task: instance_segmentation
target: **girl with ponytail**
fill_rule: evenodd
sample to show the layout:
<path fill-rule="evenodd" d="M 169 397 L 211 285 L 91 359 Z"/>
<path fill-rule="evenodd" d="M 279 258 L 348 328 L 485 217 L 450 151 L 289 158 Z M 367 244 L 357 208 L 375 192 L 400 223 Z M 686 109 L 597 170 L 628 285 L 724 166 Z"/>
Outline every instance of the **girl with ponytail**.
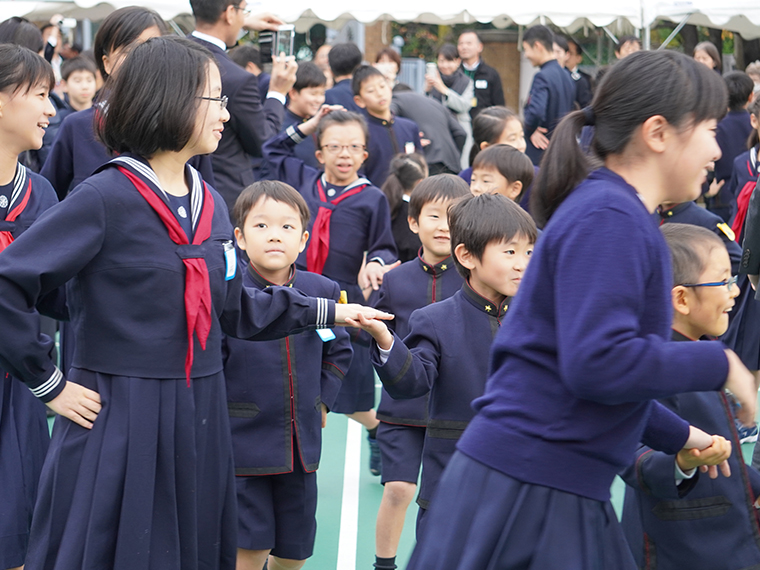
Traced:
<path fill-rule="evenodd" d="M 431 501 L 428 520 L 408 569 L 469 570 L 488 568 L 549 570 L 570 568 L 632 570 L 636 567 L 610 503 L 610 487 L 616 474 L 629 465 L 640 443 L 673 455 L 686 447 L 705 464 L 718 465 L 727 459 L 726 441 L 695 429 L 655 401 L 682 392 L 730 389 L 740 404 L 739 419 L 750 426 L 754 421 L 757 394 L 753 378 L 736 355 L 718 342 L 670 343 L 672 281 L 669 249 L 650 216 L 658 204 L 696 199 L 709 164 L 721 154 L 713 131 L 727 107 L 726 88 L 719 75 L 677 52 L 636 52 L 613 67 L 600 85 L 590 108 L 569 114 L 556 129 L 533 190 L 531 211 L 544 230 L 526 275 L 493 342 L 486 393 L 472 403 L 477 413 L 466 429 Z M 604 165 L 592 173 L 576 141 L 583 125 L 596 125 L 592 147 Z"/>
<path fill-rule="evenodd" d="M 396 155 L 392 160 L 389 167 L 389 175 L 381 188 L 388 200 L 391 210 L 391 226 L 398 253 L 398 259 L 402 263 L 416 258 L 421 244 L 418 236 L 409 229 L 408 220 L 408 212 L 409 198 L 414 187 L 429 174 L 425 157 L 417 153 Z"/>

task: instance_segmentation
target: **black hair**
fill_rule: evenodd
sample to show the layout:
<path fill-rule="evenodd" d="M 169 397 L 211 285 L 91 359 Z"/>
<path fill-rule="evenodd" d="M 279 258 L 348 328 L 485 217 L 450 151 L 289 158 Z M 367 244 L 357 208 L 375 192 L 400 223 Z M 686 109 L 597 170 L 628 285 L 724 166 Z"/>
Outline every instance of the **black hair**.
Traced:
<path fill-rule="evenodd" d="M 595 130 L 592 147 L 597 156 L 603 161 L 609 156 L 623 153 L 637 128 L 652 116 L 661 115 L 673 127 L 684 129 L 710 119 L 719 119 L 725 115 L 727 107 L 727 89 L 721 77 L 693 59 L 673 51 L 639 51 L 625 58 L 612 67 L 597 89 L 591 105 L 595 119 Z M 532 190 L 530 210 L 540 227 L 544 225 L 563 201 L 588 174 L 588 163 L 577 142 L 577 138 L 588 121 L 586 111 L 575 111 L 565 116 L 553 133 L 552 142 L 543 157 L 540 170 Z M 647 81 L 635 80 L 646 76 Z"/>
<path fill-rule="evenodd" d="M 355 96 L 360 96 L 361 88 L 365 81 L 374 76 L 385 77 L 377 68 L 369 65 L 360 65 L 354 72 L 352 80 L 352 91 Z"/>
<path fill-rule="evenodd" d="M 245 68 L 248 63 L 254 63 L 257 67 L 261 68 L 261 55 L 259 49 L 249 44 L 238 45 L 227 52 L 230 59 L 239 66 Z"/>
<path fill-rule="evenodd" d="M 393 157 L 389 166 L 389 174 L 382 186 L 382 190 L 388 200 L 391 211 L 391 218 L 395 217 L 402 202 L 404 194 L 411 192 L 419 181 L 424 179 L 426 175 L 427 164 L 423 155 L 417 153 L 407 154 L 402 153 Z"/>
<path fill-rule="evenodd" d="M 474 142 L 470 152 L 469 163 L 472 165 L 477 154 L 481 151 L 481 143 L 486 142 L 490 145 L 496 143 L 500 138 L 510 120 L 520 120 L 518 115 L 511 110 L 503 106 L 492 106 L 483 110 L 474 118 L 472 123 L 473 139 Z"/>
<path fill-rule="evenodd" d="M 298 92 L 306 88 L 319 87 L 324 87 L 326 84 L 326 78 L 324 74 L 317 65 L 311 62 L 303 62 L 299 64 L 296 74 L 296 80 L 293 86 L 293 89 Z"/>
<path fill-rule="evenodd" d="M 14 16 L 0 23 L 0 44 L 12 44 L 24 47 L 36 53 L 42 51 L 44 44 L 41 32 L 35 25 L 25 18 Z"/>
<path fill-rule="evenodd" d="M 756 97 L 753 101 L 748 107 L 748 112 L 755 117 L 756 121 L 760 121 L 760 97 Z M 747 144 L 747 148 L 750 149 L 754 147 L 760 143 L 760 135 L 758 134 L 758 130 L 753 128 L 748 138 Z"/>
<path fill-rule="evenodd" d="M 149 159 L 159 151 L 180 151 L 188 144 L 195 130 L 197 111 L 201 101 L 200 97 L 208 82 L 209 66 L 216 63 L 210 51 L 189 39 L 172 36 L 151 39 L 134 48 L 124 63 L 119 73 L 112 77 L 107 87 L 109 94 L 107 111 L 101 115 L 96 125 L 99 137 L 108 149 L 117 153 L 132 152 Z"/>
<path fill-rule="evenodd" d="M 474 34 L 480 44 L 484 44 L 481 35 L 474 29 L 465 29 L 460 33 L 458 37 L 461 38 L 462 35 L 469 34 Z"/>
<path fill-rule="evenodd" d="M 320 120 L 315 135 L 317 142 L 317 148 L 321 148 L 321 143 L 323 134 L 329 127 L 337 125 L 344 125 L 354 123 L 358 124 L 364 133 L 365 141 L 365 147 L 368 146 L 369 136 L 368 127 L 366 121 L 362 115 L 356 112 L 342 111 L 339 110 L 331 112 Z"/>
<path fill-rule="evenodd" d="M 423 180 L 415 187 L 410 196 L 408 215 L 411 218 L 418 221 L 422 210 L 425 205 L 432 202 L 445 201 L 450 201 L 461 198 L 470 194 L 469 188 L 467 184 L 461 177 L 451 174 L 445 173 L 432 176 Z"/>
<path fill-rule="evenodd" d="M 95 77 L 97 72 L 97 68 L 90 58 L 82 56 L 78 56 L 64 61 L 61 66 L 61 78 L 67 82 L 69 77 L 72 73 L 79 71 L 85 71 L 91 73 Z"/>
<path fill-rule="evenodd" d="M 571 36 L 567 37 L 566 38 L 568 45 L 568 51 L 569 49 L 570 44 L 571 45 L 575 46 L 575 48 L 577 55 L 582 55 L 583 53 L 581 45 Z"/>
<path fill-rule="evenodd" d="M 230 5 L 239 6 L 241 0 L 190 0 L 192 12 L 196 20 L 208 24 L 212 24 L 216 23 L 224 12 Z"/>
<path fill-rule="evenodd" d="M 523 35 L 522 41 L 531 46 L 535 45 L 535 43 L 540 43 L 548 52 L 552 52 L 554 39 L 554 34 L 548 26 L 541 25 L 537 25 L 527 29 Z"/>
<path fill-rule="evenodd" d="M 640 38 L 634 35 L 625 35 L 619 38 L 618 38 L 616 47 L 615 51 L 619 52 L 626 43 L 632 42 L 637 44 L 641 49 L 642 44 Z"/>
<path fill-rule="evenodd" d="M 166 25 L 163 19 L 152 9 L 134 6 L 128 6 L 114 11 L 103 20 L 94 38 L 93 53 L 94 58 L 103 79 L 108 77 L 103 61 L 103 57 L 120 48 L 127 48 L 146 30 L 152 27 L 157 27 L 163 35 L 167 32 Z"/>
<path fill-rule="evenodd" d="M 461 265 L 455 253 L 456 247 L 461 243 L 476 259 L 481 260 L 486 248 L 490 243 L 509 242 L 516 236 L 525 236 L 531 243 L 535 243 L 537 236 L 536 226 L 530 215 L 514 202 L 499 194 L 483 194 L 475 197 L 471 194 L 464 197 L 451 206 L 448 211 L 448 218 L 452 252 L 458 272 L 465 279 L 469 278 L 470 270 Z"/>
<path fill-rule="evenodd" d="M 291 186 L 283 182 L 274 180 L 263 180 L 251 184 L 240 193 L 234 205 L 232 213 L 236 226 L 242 230 L 246 219 L 250 212 L 259 202 L 263 198 L 268 198 L 278 202 L 287 204 L 298 212 L 302 226 L 302 232 L 306 231 L 310 218 L 310 213 L 308 205 L 300 193 Z"/>
<path fill-rule="evenodd" d="M 560 47 L 564 52 L 568 52 L 569 50 L 568 40 L 563 36 L 559 34 L 554 35 L 553 43 Z"/>
<path fill-rule="evenodd" d="M 8 92 L 15 93 L 23 89 L 26 92 L 38 85 L 45 85 L 50 92 L 55 87 L 55 78 L 51 65 L 42 57 L 25 47 L 12 44 L 0 44 L 0 92 Z"/>
<path fill-rule="evenodd" d="M 721 56 L 717 48 L 712 42 L 706 41 L 705 42 L 701 42 L 695 46 L 694 51 L 694 56 L 699 51 L 704 51 L 711 59 L 713 61 L 714 67 L 717 71 L 722 71 L 722 63 Z"/>
<path fill-rule="evenodd" d="M 473 172 L 477 169 L 496 169 L 510 184 L 520 180 L 522 184 L 522 191 L 514 200 L 519 202 L 524 192 L 534 179 L 534 170 L 532 161 L 523 153 L 510 145 L 502 144 L 496 144 L 488 147 L 478 154 L 473 164 Z"/>
<path fill-rule="evenodd" d="M 712 250 L 716 248 L 726 249 L 722 240 L 714 232 L 702 227 L 689 224 L 669 223 L 661 226 L 661 231 L 668 245 L 670 251 L 673 274 L 673 286 L 697 283 L 700 277 L 707 267 L 709 256 Z"/>
<path fill-rule="evenodd" d="M 739 71 L 734 71 L 729 73 L 724 77 L 728 90 L 729 99 L 728 100 L 728 106 L 730 111 L 738 111 L 744 109 L 748 102 L 749 98 L 752 94 L 754 89 L 754 83 L 750 77 L 746 73 Z"/>
<path fill-rule="evenodd" d="M 453 61 L 460 58 L 459 57 L 457 46 L 453 44 L 449 43 L 445 43 L 438 48 L 437 53 L 437 57 L 443 57 L 443 59 L 449 61 Z"/>
<path fill-rule="evenodd" d="M 375 61 L 377 64 L 381 57 L 385 56 L 392 60 L 398 67 L 400 73 L 401 67 L 401 58 L 398 52 L 390 47 L 386 47 L 379 51 L 376 56 Z"/>
<path fill-rule="evenodd" d="M 361 65 L 363 57 L 362 53 L 358 47 L 353 43 L 349 42 L 335 44 L 328 54 L 328 60 L 331 71 L 334 77 L 338 77 L 352 75 L 357 68 Z"/>

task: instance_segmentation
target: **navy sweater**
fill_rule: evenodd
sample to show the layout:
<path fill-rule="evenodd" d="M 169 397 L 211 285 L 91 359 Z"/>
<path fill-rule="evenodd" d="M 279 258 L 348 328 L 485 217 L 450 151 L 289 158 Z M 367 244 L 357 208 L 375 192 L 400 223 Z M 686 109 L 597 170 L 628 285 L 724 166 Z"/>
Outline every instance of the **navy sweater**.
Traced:
<path fill-rule="evenodd" d="M 394 262 L 397 256 L 390 221 L 390 208 L 383 192 L 374 186 L 368 186 L 356 195 L 350 197 L 333 207 L 333 212 L 330 222 L 330 249 L 322 274 L 336 281 L 348 292 L 350 302 L 364 303 L 357 281 L 365 250 L 368 260 L 378 259 L 387 264 Z M 296 145 L 305 138 L 297 129 L 291 126 L 284 132 L 266 142 L 263 151 L 273 177 L 294 187 L 300 192 L 309 206 L 311 217 L 310 231 L 321 204 L 316 182 L 323 173 L 308 166 L 294 156 Z M 307 247 L 297 261 L 299 268 L 306 269 L 306 257 Z"/>
<path fill-rule="evenodd" d="M 410 332 L 410 318 L 413 312 L 423 307 L 449 298 L 462 288 L 463 281 L 456 268 L 451 256 L 434 266 L 427 264 L 418 253 L 418 258 L 402 264 L 385 275 L 376 299 L 370 301 L 376 308 L 394 314 L 395 318 L 387 323 L 389 328 L 400 338 L 405 338 Z M 377 410 L 377 418 L 387 423 L 414 426 L 427 426 L 427 396 L 411 399 L 393 400 L 383 387 L 380 403 Z"/>
<path fill-rule="evenodd" d="M 225 337 L 224 364 L 236 476 L 292 473 L 297 456 L 305 472 L 314 472 L 318 467 L 321 451 L 321 404 L 332 407 L 352 358 L 352 350 L 347 330 L 334 327 L 334 339 L 323 343 L 316 331 L 306 331 L 277 340 L 254 342 Z M 313 273 L 298 271 L 293 266 L 291 278 L 285 285 L 308 295 L 338 300 L 341 291 L 336 283 Z M 249 265 L 243 275 L 243 285 L 261 291 L 273 286 Z"/>
<path fill-rule="evenodd" d="M 672 570 L 688 569 L 737 570 L 760 567 L 760 528 L 753 503 L 760 492 L 760 473 L 744 463 L 733 416 L 726 395 L 721 392 L 694 392 L 663 399 L 662 403 L 692 424 L 708 433 L 720 435 L 732 442 L 734 451 L 728 461 L 731 469 L 731 477 L 720 476 L 714 480 L 697 471 L 693 477 L 677 485 L 675 479 L 676 457 L 642 446 L 637 453 L 637 460 L 622 474 L 627 483 L 622 524 L 627 539 L 639 567 L 649 569 Z M 674 331 L 673 340 L 690 341 L 686 337 Z"/>
<path fill-rule="evenodd" d="M 606 168 L 590 174 L 556 211 L 538 243 L 518 294 L 511 305 L 503 330 L 494 341 L 491 358 L 491 373 L 485 395 L 474 402 L 477 415 L 459 442 L 459 449 L 472 458 L 521 481 L 546 486 L 598 500 L 608 500 L 613 477 L 629 464 L 640 440 L 655 449 L 673 454 L 682 448 L 688 437 L 688 424 L 652 400 L 682 392 L 716 390 L 724 384 L 729 369 L 723 345 L 717 342 L 691 343 L 669 343 L 672 313 L 670 255 L 662 234 L 632 186 Z"/>
<path fill-rule="evenodd" d="M 393 398 L 402 399 L 417 398 L 430 393 L 429 414 L 422 460 L 423 466 L 418 504 L 423 508 L 427 507 L 445 467 L 456 448 L 456 442 L 474 415 L 471 402 L 483 393 L 487 377 L 489 348 L 507 309 L 508 299 L 499 306 L 477 294 L 467 283 L 449 299 L 421 308 L 413 313 L 409 322 L 409 332 L 402 342 L 397 333 L 387 362 L 381 366 L 377 345 L 373 341 L 371 351 L 372 361 L 385 388 Z"/>
<path fill-rule="evenodd" d="M 378 187 L 383 185 L 387 177 L 391 160 L 396 154 L 414 152 L 423 153 L 419 135 L 419 128 L 415 122 L 402 117 L 392 117 L 390 121 L 374 117 L 365 112 L 364 115 L 369 127 L 368 156 L 361 170 L 372 183 Z"/>
<path fill-rule="evenodd" d="M 12 323 L 0 328 L 0 366 L 25 382 L 44 402 L 55 398 L 65 386 L 50 356 L 52 340 L 39 334 L 39 318 L 34 307 L 39 299 L 67 282 L 67 295 L 75 344 L 72 366 L 111 375 L 164 379 L 184 378 L 188 338 L 184 300 L 185 270 L 182 256 L 201 256 L 208 267 L 212 306 L 211 328 L 204 351 L 194 334 L 193 377 L 209 376 L 222 371 L 222 333 L 239 338 L 270 339 L 334 323 L 334 300 L 309 298 L 292 289 L 280 288 L 258 291 L 243 288 L 239 271 L 232 280 L 225 280 L 225 247 L 231 246 L 232 232 L 228 213 L 220 196 L 212 188 L 213 216 L 210 238 L 198 246 L 178 245 L 171 241 L 164 223 L 125 175 L 111 164 L 79 186 L 66 200 L 48 210 L 0 255 L 0 322 Z M 143 180 L 163 199 L 162 194 L 141 171 L 127 168 Z M 188 171 L 197 185 L 197 172 Z"/>

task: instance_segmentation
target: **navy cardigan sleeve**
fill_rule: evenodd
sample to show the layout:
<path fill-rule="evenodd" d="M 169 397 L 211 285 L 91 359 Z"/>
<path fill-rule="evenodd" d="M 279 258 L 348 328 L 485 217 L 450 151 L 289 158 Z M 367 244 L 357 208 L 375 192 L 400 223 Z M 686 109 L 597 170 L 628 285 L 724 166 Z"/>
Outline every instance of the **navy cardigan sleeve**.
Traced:
<path fill-rule="evenodd" d="M 304 184 L 318 175 L 319 171 L 308 165 L 295 156 L 295 146 L 306 137 L 295 126 L 291 125 L 287 129 L 268 140 L 263 147 L 263 157 L 269 164 L 269 168 L 272 178 L 286 183 L 301 191 Z"/>

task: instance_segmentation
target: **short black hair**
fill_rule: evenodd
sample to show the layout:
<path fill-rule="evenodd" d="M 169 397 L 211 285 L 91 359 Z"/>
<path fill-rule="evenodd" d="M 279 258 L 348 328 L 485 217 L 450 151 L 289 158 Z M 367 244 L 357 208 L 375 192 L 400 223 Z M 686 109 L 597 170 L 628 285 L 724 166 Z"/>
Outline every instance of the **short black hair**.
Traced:
<path fill-rule="evenodd" d="M 13 44 L 0 44 L 0 92 L 6 92 L 15 93 L 21 90 L 28 91 L 38 85 L 45 85 L 50 92 L 55 87 L 55 78 L 51 65 L 42 57 L 25 47 Z"/>
<path fill-rule="evenodd" d="M 754 89 L 754 83 L 750 77 L 746 73 L 739 71 L 734 71 L 729 73 L 724 77 L 728 90 L 729 97 L 728 104 L 730 110 L 735 111 L 742 110 L 747 104 Z"/>
<path fill-rule="evenodd" d="M 293 89 L 298 92 L 306 88 L 319 87 L 324 87 L 326 84 L 326 78 L 324 74 L 317 65 L 311 62 L 303 62 L 299 64 L 296 74 L 296 80 L 293 86 Z"/>
<path fill-rule="evenodd" d="M 352 75 L 357 68 L 361 65 L 363 57 L 361 50 L 353 42 L 337 43 L 333 46 L 328 54 L 328 60 L 330 68 L 334 77 Z"/>
<path fill-rule="evenodd" d="M 38 54 L 44 48 L 44 43 L 41 32 L 35 25 L 25 18 L 14 16 L 0 23 L 0 44 L 12 44 L 24 47 Z"/>
<path fill-rule="evenodd" d="M 569 52 L 569 47 L 568 40 L 564 36 L 559 34 L 554 35 L 553 43 L 560 47 L 564 52 Z"/>
<path fill-rule="evenodd" d="M 193 15 L 197 21 L 209 24 L 214 24 L 219 20 L 222 14 L 230 5 L 239 6 L 241 0 L 190 0 L 191 7 Z"/>
<path fill-rule="evenodd" d="M 439 47 L 437 51 L 437 56 L 442 58 L 447 61 L 453 61 L 460 58 L 458 52 L 458 48 L 453 44 L 449 43 L 445 43 Z"/>
<path fill-rule="evenodd" d="M 354 72 L 352 80 L 352 90 L 355 97 L 360 95 L 362 84 L 373 76 L 386 77 L 378 69 L 373 66 L 367 65 L 360 65 Z"/>
<path fill-rule="evenodd" d="M 481 144 L 485 142 L 491 145 L 497 142 L 506 128 L 508 122 L 514 120 L 520 121 L 519 116 L 510 109 L 503 106 L 493 106 L 483 109 L 472 121 L 473 144 L 470 153 L 469 161 L 472 166 L 475 158 L 481 149 Z"/>
<path fill-rule="evenodd" d="M 226 52 L 230 59 L 239 66 L 245 68 L 248 63 L 254 63 L 257 67 L 261 68 L 261 55 L 259 49 L 249 44 L 239 45 Z"/>
<path fill-rule="evenodd" d="M 189 39 L 173 36 L 166 36 L 152 39 L 135 47 L 123 64 L 121 70 L 108 83 L 108 110 L 101 115 L 97 125 L 99 137 L 108 149 L 117 153 L 132 152 L 149 159 L 159 151 L 180 151 L 187 145 L 194 133 L 196 122 L 196 113 L 200 103 L 200 97 L 208 82 L 210 65 L 217 65 L 210 51 Z"/>
<path fill-rule="evenodd" d="M 618 38 L 615 52 L 617 50 L 619 52 L 622 47 L 627 43 L 631 42 L 636 43 L 640 48 L 642 45 L 641 40 L 637 36 L 633 35 L 625 35 Z"/>
<path fill-rule="evenodd" d="M 323 134 L 329 127 L 337 125 L 344 125 L 352 123 L 358 124 L 361 128 L 365 137 L 365 146 L 368 146 L 369 136 L 368 127 L 366 121 L 362 115 L 356 112 L 342 111 L 338 110 L 331 112 L 320 120 L 315 134 L 317 142 L 317 147 L 321 149 L 321 143 Z"/>
<path fill-rule="evenodd" d="M 394 156 L 390 162 L 388 176 L 381 188 L 387 199 L 391 210 L 391 219 L 395 218 L 402 203 L 404 195 L 412 191 L 418 183 L 426 177 L 427 169 L 427 163 L 423 155 L 418 153 L 401 153 Z"/>
<path fill-rule="evenodd" d="M 522 191 L 516 199 L 518 203 L 527 187 L 532 183 L 535 173 L 532 161 L 523 153 L 510 145 L 502 144 L 490 146 L 478 153 L 473 163 L 473 172 L 478 169 L 496 169 L 510 184 L 518 181 L 522 183 Z"/>
<path fill-rule="evenodd" d="M 409 217 L 415 220 L 419 220 L 420 213 L 425 205 L 432 202 L 443 201 L 451 201 L 468 195 L 470 192 L 468 185 L 462 178 L 456 175 L 444 173 L 427 178 L 421 181 L 413 190 L 410 196 L 408 214 Z"/>
<path fill-rule="evenodd" d="M 116 49 L 128 47 L 146 30 L 152 27 L 157 27 L 163 35 L 167 31 L 165 21 L 152 9 L 135 6 L 129 6 L 116 10 L 108 15 L 101 24 L 94 39 L 93 56 L 103 79 L 108 77 L 103 61 L 103 57 L 109 55 Z"/>
<path fill-rule="evenodd" d="M 548 26 L 541 25 L 537 25 L 527 29 L 523 35 L 522 41 L 531 46 L 535 45 L 535 43 L 540 43 L 547 51 L 551 52 L 553 48 L 554 34 Z"/>
<path fill-rule="evenodd" d="M 310 213 L 308 205 L 300 193 L 291 186 L 283 182 L 275 180 L 263 180 L 251 184 L 240 193 L 233 207 L 233 218 L 237 227 L 242 230 L 249 213 L 259 202 L 263 197 L 287 204 L 298 212 L 302 225 L 302 232 L 306 231 L 310 220 Z"/>
<path fill-rule="evenodd" d="M 386 47 L 379 51 L 376 56 L 375 61 L 377 64 L 383 56 L 387 57 L 397 64 L 400 73 L 402 63 L 401 58 L 398 52 L 390 47 Z"/>
<path fill-rule="evenodd" d="M 481 35 L 476 30 L 472 29 L 465 29 L 459 34 L 458 38 L 466 34 L 474 34 L 480 44 L 484 44 Z"/>
<path fill-rule="evenodd" d="M 668 223 L 661 226 L 661 231 L 670 250 L 673 275 L 673 287 L 680 285 L 697 283 L 700 277 L 706 268 L 711 251 L 716 248 L 726 249 L 722 240 L 713 232 L 703 227 L 690 224 Z"/>
<path fill-rule="evenodd" d="M 90 58 L 82 56 L 78 56 L 64 61 L 61 66 L 61 78 L 67 82 L 69 77 L 72 73 L 79 71 L 85 71 L 91 73 L 95 77 L 97 72 L 97 68 Z"/>
<path fill-rule="evenodd" d="M 568 51 L 570 46 L 571 45 L 575 46 L 575 50 L 577 55 L 582 55 L 583 51 L 581 45 L 571 36 L 567 37 L 566 38 L 566 39 L 568 43 Z"/>
<path fill-rule="evenodd" d="M 477 259 L 481 260 L 486 248 L 490 243 L 509 242 L 516 236 L 524 236 L 533 244 L 537 238 L 537 231 L 535 223 L 529 215 L 516 203 L 499 194 L 485 194 L 474 196 L 470 194 L 449 207 L 448 216 L 452 253 L 458 271 L 463 278 L 468 279 L 471 271 L 460 264 L 454 251 L 460 243 Z"/>

